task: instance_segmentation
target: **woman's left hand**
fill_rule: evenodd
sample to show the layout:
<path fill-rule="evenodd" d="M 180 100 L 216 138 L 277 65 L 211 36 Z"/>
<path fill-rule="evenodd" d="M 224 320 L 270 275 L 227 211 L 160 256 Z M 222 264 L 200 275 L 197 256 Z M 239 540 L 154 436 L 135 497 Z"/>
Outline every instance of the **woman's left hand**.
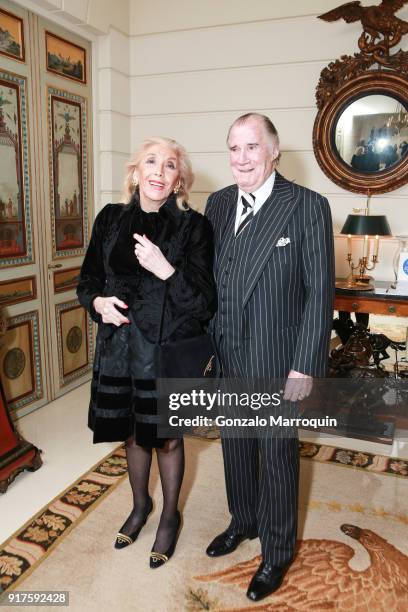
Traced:
<path fill-rule="evenodd" d="M 162 280 L 166 280 L 176 271 L 164 256 L 159 247 L 152 243 L 144 234 L 143 236 L 136 233 L 132 236 L 136 239 L 135 254 L 141 266 Z"/>

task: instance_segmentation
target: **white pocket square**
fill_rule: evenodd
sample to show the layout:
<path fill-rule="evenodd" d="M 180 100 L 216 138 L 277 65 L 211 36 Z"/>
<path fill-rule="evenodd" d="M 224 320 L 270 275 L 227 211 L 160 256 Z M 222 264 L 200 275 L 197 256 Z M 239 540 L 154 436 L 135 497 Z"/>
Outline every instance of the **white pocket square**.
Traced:
<path fill-rule="evenodd" d="M 276 244 L 277 247 L 281 247 L 285 246 L 291 242 L 289 237 L 281 237 Z"/>

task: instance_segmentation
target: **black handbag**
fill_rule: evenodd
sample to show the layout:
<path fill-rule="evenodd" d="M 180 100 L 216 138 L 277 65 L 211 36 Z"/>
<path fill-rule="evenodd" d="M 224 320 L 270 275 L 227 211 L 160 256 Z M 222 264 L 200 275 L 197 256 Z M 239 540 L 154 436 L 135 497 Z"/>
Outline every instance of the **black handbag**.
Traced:
<path fill-rule="evenodd" d="M 217 374 L 216 361 L 216 354 L 212 337 L 210 334 L 205 333 L 191 338 L 183 339 L 165 344 L 159 344 L 156 349 L 157 365 L 157 376 L 160 378 L 215 378 Z"/>
<path fill-rule="evenodd" d="M 162 331 L 166 294 L 167 292 L 165 288 L 155 354 L 156 356 L 156 369 L 158 378 L 189 378 L 193 379 L 208 378 L 214 378 L 218 375 L 217 368 L 217 360 L 215 346 L 212 334 L 204 333 L 193 337 L 162 344 Z"/>

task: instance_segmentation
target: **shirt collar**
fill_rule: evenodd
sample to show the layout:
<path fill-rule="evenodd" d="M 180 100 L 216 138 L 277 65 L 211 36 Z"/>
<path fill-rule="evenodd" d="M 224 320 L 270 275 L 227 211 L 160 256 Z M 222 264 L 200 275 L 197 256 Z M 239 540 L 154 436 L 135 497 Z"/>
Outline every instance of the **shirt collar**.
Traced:
<path fill-rule="evenodd" d="M 272 191 L 274 185 L 276 173 L 277 172 L 273 171 L 266 181 L 256 190 L 252 192 L 252 195 L 255 196 L 255 207 L 258 208 L 263 205 L 270 195 Z M 252 204 L 253 200 L 249 194 L 250 193 L 245 192 L 239 187 L 238 199 L 240 203 L 242 195 L 246 200 Z"/>

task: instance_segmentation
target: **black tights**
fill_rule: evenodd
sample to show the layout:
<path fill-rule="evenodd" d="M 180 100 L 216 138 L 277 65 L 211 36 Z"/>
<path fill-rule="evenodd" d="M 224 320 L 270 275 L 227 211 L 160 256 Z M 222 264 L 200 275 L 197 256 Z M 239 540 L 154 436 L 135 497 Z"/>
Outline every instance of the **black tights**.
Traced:
<path fill-rule="evenodd" d="M 157 532 L 153 550 L 157 552 L 165 553 L 173 541 L 177 527 L 177 517 L 176 513 L 180 491 L 184 473 L 184 444 L 182 439 L 172 439 L 165 442 L 164 448 L 156 450 L 163 495 L 163 508 Z M 132 436 L 126 442 L 126 450 L 129 478 L 133 494 L 133 510 L 120 531 L 128 535 L 137 529 L 143 521 L 149 504 L 148 486 L 152 456 L 152 448 L 137 445 Z"/>

